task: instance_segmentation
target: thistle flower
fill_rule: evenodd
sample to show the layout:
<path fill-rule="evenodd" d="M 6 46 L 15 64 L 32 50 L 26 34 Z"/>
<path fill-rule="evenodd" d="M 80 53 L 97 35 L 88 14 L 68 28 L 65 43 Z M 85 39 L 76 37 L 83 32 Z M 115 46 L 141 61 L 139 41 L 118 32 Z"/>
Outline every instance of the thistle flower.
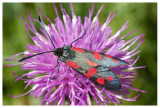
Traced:
<path fill-rule="evenodd" d="M 145 93 L 146 91 L 135 89 L 131 83 L 135 78 L 135 73 L 134 69 L 141 68 L 145 68 L 145 66 L 134 67 L 134 64 L 139 60 L 139 55 L 135 60 L 131 58 L 141 51 L 136 51 L 142 43 L 144 39 L 144 34 L 137 36 L 130 40 L 126 41 L 123 39 L 135 32 L 135 30 L 125 35 L 120 37 L 121 32 L 125 30 L 128 26 L 128 21 L 112 36 L 112 29 L 108 26 L 109 22 L 113 19 L 117 12 L 117 10 L 112 16 L 110 12 L 108 17 L 103 25 L 100 24 L 98 16 L 101 11 L 103 7 L 103 5 L 99 10 L 96 15 L 92 21 L 92 16 L 94 8 L 94 3 L 92 6 L 91 10 L 89 10 L 89 17 L 85 17 L 84 24 L 82 23 L 80 15 L 77 17 L 74 12 L 72 4 L 70 4 L 71 9 L 72 13 L 72 18 L 68 15 L 64 8 L 60 4 L 63 15 L 63 20 L 60 19 L 55 3 L 54 7 L 57 17 L 54 23 L 46 16 L 45 17 L 51 24 L 45 25 L 43 21 L 42 22 L 51 39 L 55 45 L 56 48 L 59 48 L 65 45 L 69 46 L 73 41 L 82 36 L 86 35 L 81 39 L 72 45 L 75 47 L 78 47 L 93 51 L 100 52 L 116 57 L 129 63 L 128 65 L 114 67 L 112 69 L 115 74 L 119 76 L 118 78 L 121 83 L 121 87 L 120 91 L 111 91 L 94 83 L 87 78 L 72 69 L 65 64 L 61 62 L 60 63 L 59 73 L 56 72 L 58 68 L 54 68 L 57 64 L 57 57 L 50 53 L 45 53 L 41 55 L 34 56 L 33 58 L 27 59 L 23 63 L 19 63 L 11 65 L 5 65 L 8 66 L 21 65 L 23 70 L 27 70 L 32 69 L 32 71 L 24 74 L 19 77 L 13 71 L 12 73 L 17 77 L 16 81 L 19 80 L 24 80 L 24 83 L 27 83 L 25 89 L 29 86 L 33 86 L 31 90 L 21 95 L 17 96 L 9 96 L 16 97 L 25 95 L 30 93 L 31 96 L 35 95 L 35 99 L 43 95 L 43 97 L 39 104 L 43 104 L 50 105 L 50 104 L 57 105 L 63 105 L 66 98 L 69 98 L 68 105 L 91 105 L 91 98 L 92 96 L 98 105 L 102 104 L 106 105 L 108 103 L 119 104 L 123 104 L 118 100 L 120 99 L 128 101 L 135 101 L 140 94 L 140 93 L 133 98 L 127 98 L 126 95 L 130 94 L 129 89 Z M 30 56 L 34 54 L 48 51 L 52 51 L 54 49 L 51 42 L 48 37 L 44 29 L 40 28 L 41 34 L 36 30 L 33 24 L 33 21 L 38 22 L 38 20 L 31 18 L 30 13 L 28 13 L 29 24 L 22 18 L 26 26 L 26 29 L 30 38 L 34 41 L 35 45 L 27 44 L 27 50 L 13 56 L 5 60 L 12 61 L 19 61 L 11 58 L 23 54 L 26 56 Z M 132 50 L 128 49 L 138 41 L 136 40 L 140 40 L 139 44 Z M 39 15 L 41 19 L 42 19 L 40 8 L 39 11 Z M 35 35 L 33 36 L 29 33 L 31 32 Z"/>

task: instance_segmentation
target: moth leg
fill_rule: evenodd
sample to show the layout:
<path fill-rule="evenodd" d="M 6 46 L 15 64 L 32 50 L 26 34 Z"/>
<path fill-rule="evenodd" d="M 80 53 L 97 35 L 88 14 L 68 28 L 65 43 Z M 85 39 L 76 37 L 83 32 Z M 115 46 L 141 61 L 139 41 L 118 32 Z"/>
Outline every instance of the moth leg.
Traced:
<path fill-rule="evenodd" d="M 50 74 L 49 79 L 54 80 L 57 76 L 59 72 L 60 62 L 58 58 L 57 60 L 57 65 L 52 69 Z M 57 72 L 56 76 L 52 77 L 51 76 L 53 69 L 54 69 L 58 66 Z"/>
<path fill-rule="evenodd" d="M 60 62 L 58 60 L 58 67 L 57 74 L 59 73 Z M 56 75 L 56 76 L 57 76 L 57 75 Z"/>
<path fill-rule="evenodd" d="M 55 69 L 58 65 L 59 63 L 59 59 L 57 59 L 57 65 L 53 68 L 51 70 L 52 72 L 54 68 Z"/>

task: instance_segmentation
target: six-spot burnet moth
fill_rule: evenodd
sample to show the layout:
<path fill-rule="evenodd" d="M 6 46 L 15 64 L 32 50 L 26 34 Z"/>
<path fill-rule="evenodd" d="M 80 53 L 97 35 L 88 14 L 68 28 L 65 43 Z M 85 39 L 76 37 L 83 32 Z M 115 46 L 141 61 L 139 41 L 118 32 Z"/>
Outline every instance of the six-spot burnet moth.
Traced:
<path fill-rule="evenodd" d="M 58 57 L 58 62 L 56 67 L 55 65 L 55 69 L 58 65 L 58 72 L 60 63 L 59 62 L 61 61 L 65 63 L 74 70 L 98 84 L 106 88 L 107 89 L 115 91 L 119 91 L 121 88 L 121 84 L 120 82 L 114 73 L 110 68 L 113 67 L 123 65 L 129 64 L 128 63 L 115 57 L 113 57 L 109 55 L 105 55 L 105 54 L 92 51 L 80 48 L 74 47 L 72 47 L 72 44 L 82 38 L 84 35 L 81 37 L 72 42 L 70 46 L 64 46 L 61 48 L 56 48 L 50 37 L 41 21 L 41 19 L 39 16 L 39 22 L 42 27 L 46 33 L 52 44 L 54 48 L 54 50 L 35 54 L 30 56 L 25 57 L 18 61 L 20 62 L 22 61 L 38 55 L 46 53 L 54 53 L 54 55 Z"/>

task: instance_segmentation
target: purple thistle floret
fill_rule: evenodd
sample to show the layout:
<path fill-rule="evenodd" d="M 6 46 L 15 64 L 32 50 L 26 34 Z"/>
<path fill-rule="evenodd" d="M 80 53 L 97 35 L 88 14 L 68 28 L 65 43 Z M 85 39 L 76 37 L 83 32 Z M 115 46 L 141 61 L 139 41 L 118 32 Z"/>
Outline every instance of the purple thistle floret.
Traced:
<path fill-rule="evenodd" d="M 17 97 L 25 95 L 29 93 L 37 98 L 43 95 L 43 97 L 39 104 L 43 104 L 50 105 L 50 104 L 57 105 L 65 105 L 63 104 L 72 105 L 91 105 L 91 98 L 92 96 L 98 105 L 103 104 L 112 103 L 116 105 L 119 104 L 123 104 L 118 100 L 120 99 L 128 101 L 136 101 L 136 99 L 140 94 L 140 93 L 133 98 L 124 97 L 130 93 L 129 89 L 145 93 L 146 91 L 135 89 L 131 83 L 135 78 L 135 73 L 134 69 L 141 68 L 145 68 L 145 66 L 133 67 L 139 58 L 139 55 L 135 61 L 132 57 L 139 53 L 141 51 L 136 51 L 142 43 L 144 39 L 144 33 L 128 41 L 122 40 L 126 37 L 130 35 L 136 31 L 133 31 L 125 35 L 120 37 L 121 32 L 125 30 L 128 26 L 128 20 L 113 36 L 112 33 L 111 27 L 108 26 L 109 22 L 113 19 L 117 12 L 117 10 L 112 16 L 110 11 L 108 18 L 103 25 L 100 24 L 98 16 L 103 7 L 101 7 L 95 17 L 91 21 L 94 8 L 94 3 L 89 11 L 89 17 L 85 17 L 84 24 L 81 21 L 81 17 L 75 15 L 72 4 L 70 4 L 71 9 L 72 13 L 72 18 L 67 14 L 64 8 L 60 4 L 63 15 L 63 22 L 60 18 L 55 4 L 54 3 L 54 7 L 57 17 L 54 24 L 46 15 L 46 19 L 51 23 L 46 26 L 43 21 L 42 22 L 44 25 L 56 48 L 60 48 L 64 45 L 70 46 L 71 43 L 78 38 L 84 35 L 84 37 L 75 43 L 73 43 L 73 46 L 98 52 L 102 52 L 106 49 L 108 50 L 104 53 L 118 58 L 125 61 L 129 63 L 128 65 L 119 66 L 112 68 L 114 73 L 119 76 L 119 80 L 121 83 L 121 91 L 110 91 L 103 87 L 96 85 L 96 84 L 80 74 L 69 67 L 64 63 L 60 62 L 59 74 L 57 72 L 57 68 L 53 68 L 57 65 L 57 57 L 52 54 L 54 53 L 47 53 L 28 59 L 23 63 L 19 63 L 11 65 L 5 65 L 8 66 L 21 65 L 23 70 L 33 69 L 32 71 L 24 74 L 19 78 L 13 71 L 12 73 L 17 77 L 16 81 L 22 79 L 20 80 L 24 80 L 24 83 L 27 83 L 25 89 L 29 86 L 33 86 L 31 90 L 30 90 L 24 94 L 17 96 L 12 97 Z M 36 30 L 33 24 L 33 20 L 37 22 L 39 21 L 31 18 L 30 13 L 28 13 L 29 17 L 28 18 L 30 22 L 29 24 L 22 18 L 26 26 L 26 29 L 30 37 L 34 41 L 35 45 L 28 44 L 27 47 L 28 50 L 15 55 L 5 60 L 12 61 L 19 61 L 11 58 L 23 54 L 26 56 L 30 56 L 34 54 L 53 50 L 53 46 L 46 33 L 42 28 L 40 28 L 41 34 Z M 128 49 L 138 41 L 136 40 L 140 40 L 139 44 L 132 50 Z M 42 20 L 41 13 L 39 8 L 39 16 Z M 31 37 L 30 31 L 35 35 Z M 64 100 L 69 97 L 69 100 Z M 54 77 L 56 79 L 50 79 Z M 25 76 L 26 78 L 22 78 Z"/>

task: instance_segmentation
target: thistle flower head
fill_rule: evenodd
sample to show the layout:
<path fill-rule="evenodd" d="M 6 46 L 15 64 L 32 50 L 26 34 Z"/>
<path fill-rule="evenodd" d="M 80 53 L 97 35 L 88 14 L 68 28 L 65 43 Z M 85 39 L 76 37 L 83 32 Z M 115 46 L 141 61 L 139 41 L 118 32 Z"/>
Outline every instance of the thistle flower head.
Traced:
<path fill-rule="evenodd" d="M 67 104 L 70 105 L 91 105 L 91 96 L 95 100 L 98 105 L 102 104 L 106 105 L 108 103 L 121 104 L 120 99 L 128 101 L 136 101 L 136 99 L 140 94 L 140 93 L 133 98 L 128 98 L 124 96 L 130 94 L 130 89 L 140 92 L 146 93 L 144 92 L 146 91 L 135 89 L 131 83 L 135 78 L 135 69 L 140 68 L 144 68 L 145 66 L 134 67 L 134 64 L 139 60 L 139 56 L 135 59 L 131 58 L 141 51 L 136 51 L 142 43 L 144 39 L 144 34 L 137 36 L 130 40 L 123 40 L 128 36 L 135 32 L 135 30 L 123 36 L 119 36 L 128 26 L 128 21 L 114 34 L 112 34 L 112 29 L 108 25 L 115 15 L 116 15 L 117 11 L 112 15 L 110 12 L 108 17 L 103 25 L 100 24 L 98 16 L 101 11 L 103 7 L 103 5 L 94 17 L 92 16 L 94 8 L 94 3 L 92 6 L 91 10 L 89 10 L 89 17 L 85 17 L 84 24 L 81 20 L 81 17 L 75 15 L 72 4 L 70 4 L 71 9 L 72 13 L 72 17 L 69 16 L 65 10 L 60 4 L 63 15 L 63 19 L 64 20 L 60 19 L 55 3 L 54 8 L 57 16 L 55 19 L 54 24 L 46 15 L 45 17 L 50 23 L 47 25 L 42 21 L 43 25 L 47 32 L 46 33 L 44 29 L 40 28 L 40 32 L 37 31 L 33 24 L 34 21 L 39 22 L 38 20 L 31 18 L 30 13 L 28 13 L 29 24 L 22 18 L 25 24 L 28 34 L 34 43 L 33 45 L 29 44 L 27 46 L 27 50 L 13 56 L 9 59 L 6 59 L 11 61 L 13 57 L 23 54 L 26 56 L 30 56 L 34 54 L 49 51 L 53 51 L 54 48 L 47 34 L 48 33 L 56 48 L 60 48 L 65 45 L 69 46 L 75 40 L 84 35 L 84 37 L 76 42 L 73 43 L 72 46 L 81 48 L 93 51 L 99 52 L 116 57 L 129 63 L 128 65 L 118 66 L 112 68 L 113 72 L 117 75 L 121 85 L 120 91 L 111 91 L 103 87 L 98 85 L 91 81 L 87 78 L 75 71 L 69 67 L 64 63 L 60 62 L 59 72 L 57 74 L 58 68 L 54 68 L 57 64 L 57 56 L 54 56 L 53 53 L 46 53 L 38 55 L 26 60 L 22 63 L 15 64 L 6 66 L 22 65 L 22 70 L 27 70 L 32 69 L 32 71 L 26 73 L 19 77 L 15 73 L 11 72 L 18 78 L 15 80 L 22 80 L 27 84 L 25 88 L 29 86 L 33 86 L 31 90 L 26 93 L 18 96 L 22 96 L 30 93 L 31 96 L 35 95 L 35 99 L 43 95 L 42 99 L 39 104 L 43 104 L 50 105 L 48 104 L 59 105 Z M 139 44 L 135 48 L 130 51 L 130 47 L 135 44 L 139 40 L 140 40 Z M 42 18 L 40 8 L 39 11 L 39 15 L 42 20 Z M 66 103 L 64 102 L 66 98 L 70 98 Z M 30 31 L 31 32 L 35 35 L 31 35 Z M 12 97 L 18 97 L 17 95 Z M 28 78 L 23 78 L 26 76 Z"/>

